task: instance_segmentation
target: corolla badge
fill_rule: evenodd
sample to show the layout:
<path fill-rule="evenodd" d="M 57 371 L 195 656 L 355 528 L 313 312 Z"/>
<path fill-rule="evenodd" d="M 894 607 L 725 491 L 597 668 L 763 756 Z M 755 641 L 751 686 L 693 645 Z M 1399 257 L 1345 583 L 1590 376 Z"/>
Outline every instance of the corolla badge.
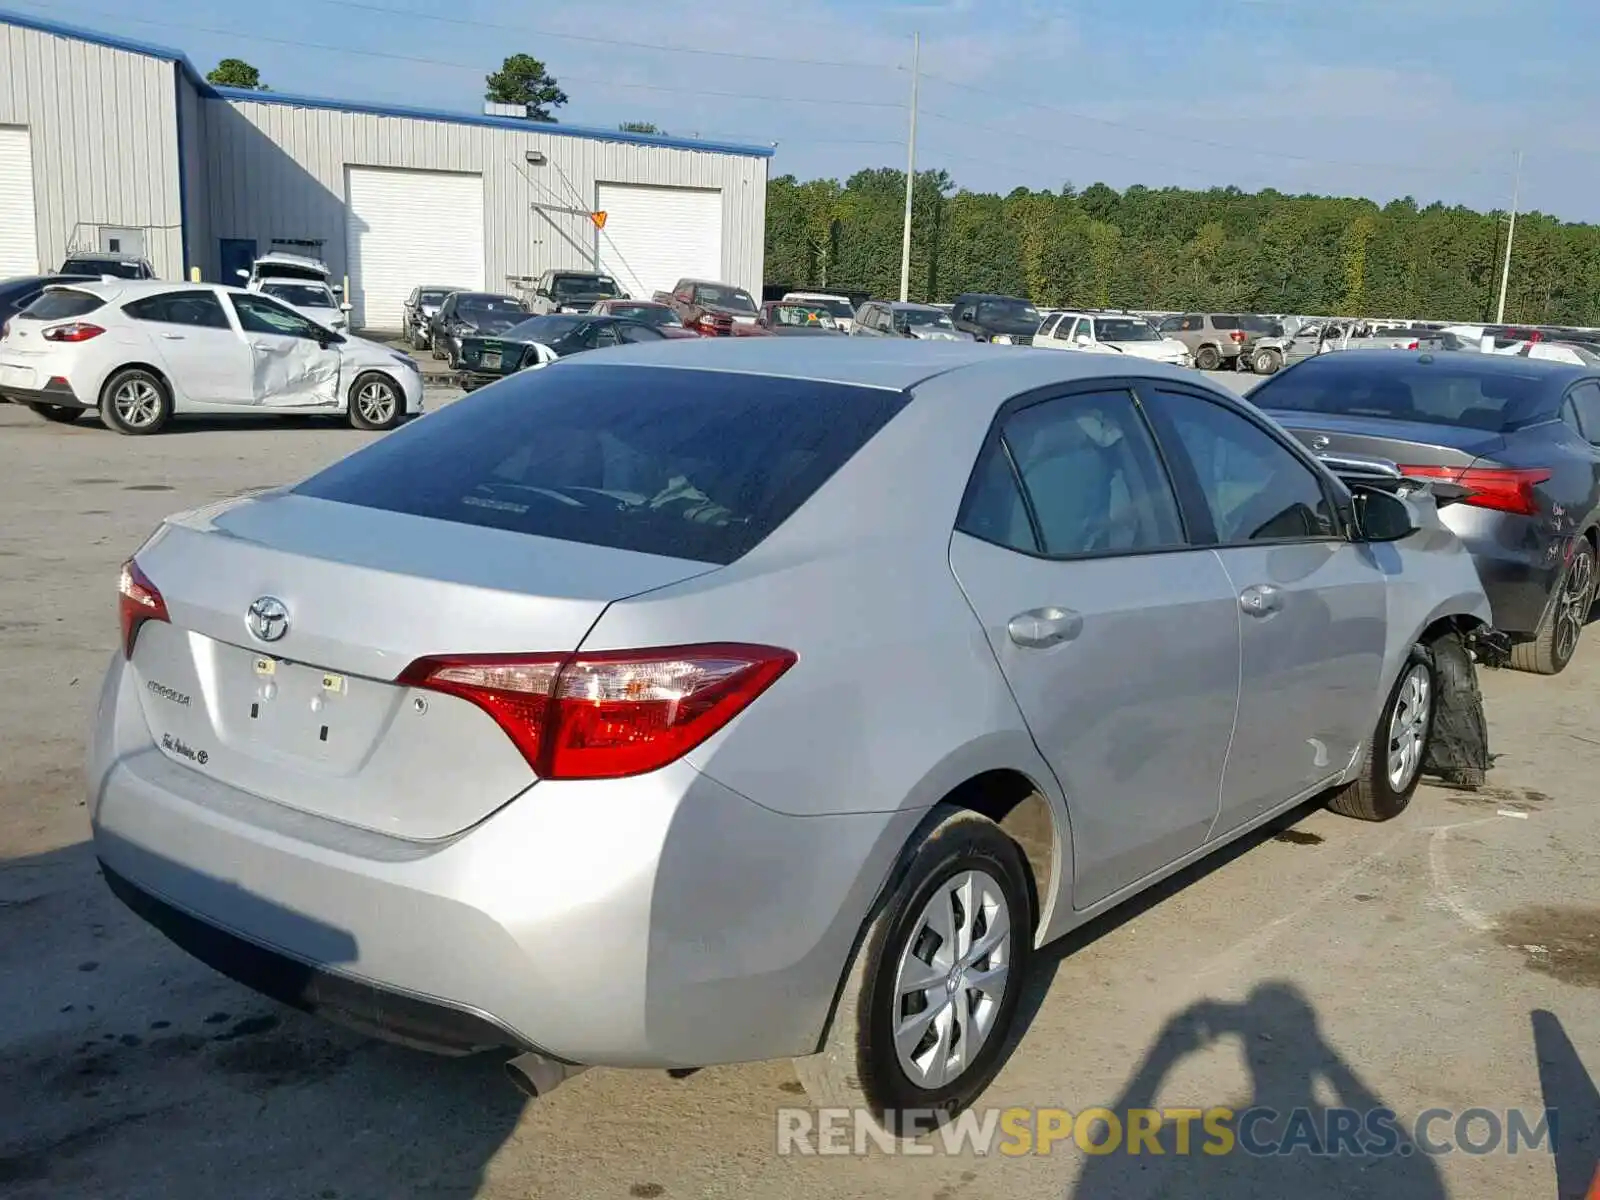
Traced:
<path fill-rule="evenodd" d="M 1327 448 L 1330 444 L 1330 439 L 1322 434 L 1312 438 L 1311 445 L 1312 450 L 1322 450 Z"/>
<path fill-rule="evenodd" d="M 246 616 L 246 623 L 252 635 L 261 641 L 274 642 L 284 637 L 288 629 L 289 615 L 286 605 L 280 600 L 271 596 L 262 596 L 250 604 Z"/>

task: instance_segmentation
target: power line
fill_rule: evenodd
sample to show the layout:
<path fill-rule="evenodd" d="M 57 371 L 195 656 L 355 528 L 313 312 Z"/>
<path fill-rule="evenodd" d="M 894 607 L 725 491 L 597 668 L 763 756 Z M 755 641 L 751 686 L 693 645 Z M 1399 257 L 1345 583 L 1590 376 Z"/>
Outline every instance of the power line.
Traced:
<path fill-rule="evenodd" d="M 462 70 L 478 74 L 484 72 L 484 65 L 376 50 L 291 39 L 185 23 L 167 22 L 129 16 L 122 12 L 77 8 L 78 12 L 156 27 L 210 34 L 240 41 L 270 44 Z M 620 82 L 616 80 L 569 76 L 563 73 L 562 78 L 569 82 L 605 88 L 659 92 L 720 98 L 859 108 L 905 109 L 903 101 L 875 101 L 825 98 L 814 95 L 773 95 L 683 87 Z M 56 15 L 60 10 L 51 5 L 46 11 Z M 38 8 L 43 6 L 30 3 L 26 7 Z"/>
<path fill-rule="evenodd" d="M 320 0 L 326 5 L 460 26 L 500 30 L 537 37 L 665 53 L 682 54 L 749 61 L 862 70 L 904 70 L 900 65 L 892 64 L 818 59 L 699 48 L 568 33 L 534 27 L 462 17 L 444 16 L 429 12 L 401 10 L 357 0 Z"/>

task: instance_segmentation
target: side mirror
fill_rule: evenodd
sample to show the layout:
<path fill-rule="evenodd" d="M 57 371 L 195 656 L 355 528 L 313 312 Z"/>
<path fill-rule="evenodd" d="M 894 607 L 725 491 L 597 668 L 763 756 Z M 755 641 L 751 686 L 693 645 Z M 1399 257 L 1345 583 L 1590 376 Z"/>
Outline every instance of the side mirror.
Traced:
<path fill-rule="evenodd" d="M 1088 346 L 1092 344 L 1091 339 L 1088 335 L 1079 334 L 1074 340 L 1076 345 L 1083 346 Z"/>
<path fill-rule="evenodd" d="M 1401 540 L 1418 530 L 1412 510 L 1405 500 L 1378 487 L 1363 486 L 1353 489 L 1357 529 L 1363 542 L 1389 542 Z"/>
<path fill-rule="evenodd" d="M 239 269 L 234 273 L 239 277 L 248 280 L 250 277 L 250 271 L 243 269 Z"/>
<path fill-rule="evenodd" d="M 535 292 L 535 295 L 540 298 L 550 298 L 551 294 L 549 290 L 540 286 Z"/>
<path fill-rule="evenodd" d="M 353 311 L 353 304 L 347 301 L 340 303 L 339 307 L 341 311 L 348 313 Z"/>

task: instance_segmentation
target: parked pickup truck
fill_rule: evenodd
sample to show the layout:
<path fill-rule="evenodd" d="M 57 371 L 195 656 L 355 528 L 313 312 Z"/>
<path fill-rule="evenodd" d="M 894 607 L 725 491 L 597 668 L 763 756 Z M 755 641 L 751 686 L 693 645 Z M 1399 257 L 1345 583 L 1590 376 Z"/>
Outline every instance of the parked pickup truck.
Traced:
<path fill-rule="evenodd" d="M 681 278 L 671 291 L 655 292 L 654 300 L 673 309 L 685 327 L 704 336 L 732 336 L 736 326 L 755 326 L 758 316 L 758 305 L 749 292 L 734 285 L 720 282 Z"/>

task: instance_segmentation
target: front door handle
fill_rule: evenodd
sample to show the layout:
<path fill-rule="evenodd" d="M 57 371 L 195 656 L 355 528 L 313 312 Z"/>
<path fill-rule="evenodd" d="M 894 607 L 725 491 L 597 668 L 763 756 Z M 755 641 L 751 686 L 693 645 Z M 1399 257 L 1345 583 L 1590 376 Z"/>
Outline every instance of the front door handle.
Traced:
<path fill-rule="evenodd" d="M 1017 646 L 1025 648 L 1047 648 L 1076 638 L 1082 630 L 1083 621 L 1080 614 L 1065 608 L 1051 606 L 1026 611 L 1012 618 L 1007 627 L 1008 636 Z"/>
<path fill-rule="evenodd" d="M 1266 584 L 1258 584 L 1246 588 L 1240 593 L 1239 602 L 1241 609 L 1249 616 L 1264 617 L 1280 610 L 1283 603 L 1281 590 L 1274 585 Z"/>
<path fill-rule="evenodd" d="M 169 332 L 159 335 L 165 340 L 184 340 L 184 335 Z"/>

